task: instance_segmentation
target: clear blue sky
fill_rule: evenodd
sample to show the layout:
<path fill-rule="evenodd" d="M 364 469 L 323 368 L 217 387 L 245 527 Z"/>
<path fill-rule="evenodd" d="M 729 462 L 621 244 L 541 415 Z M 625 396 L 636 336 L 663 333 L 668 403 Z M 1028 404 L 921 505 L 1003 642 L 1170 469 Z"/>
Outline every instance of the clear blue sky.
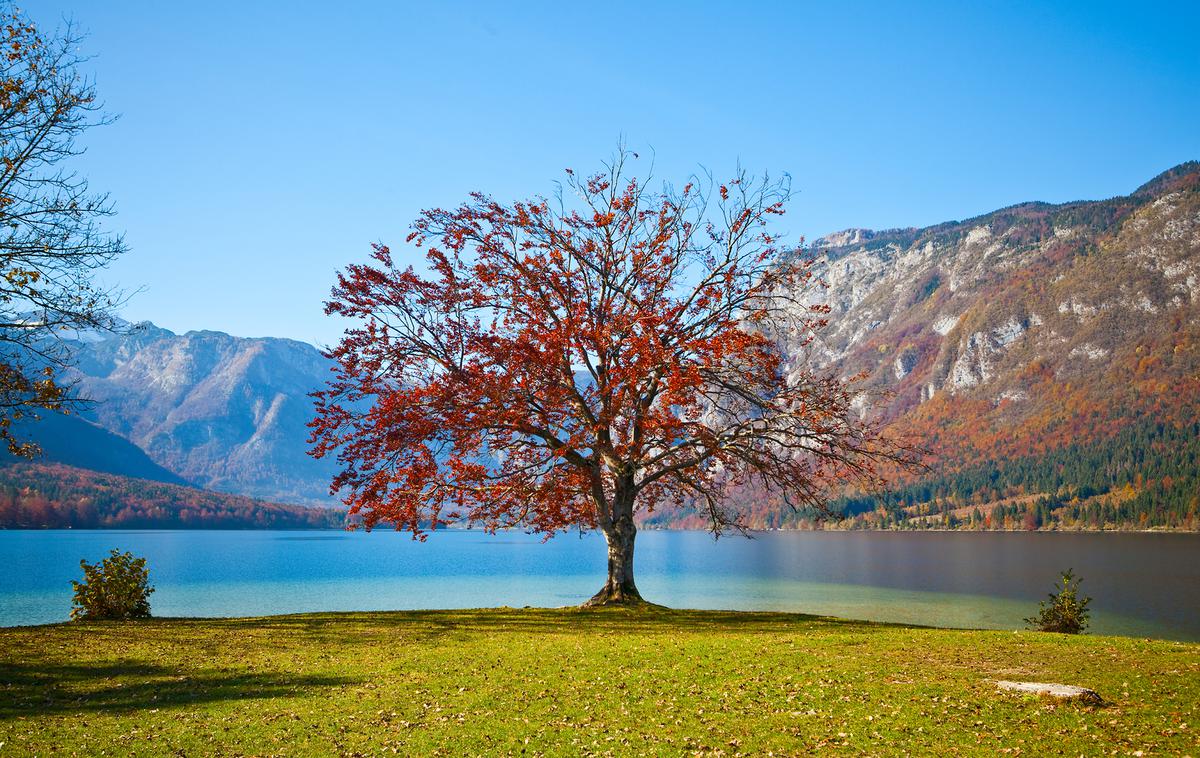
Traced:
<path fill-rule="evenodd" d="M 813 237 L 846 227 L 918 226 L 967 217 L 1025 200 L 1063 201 L 1125 194 L 1167 167 L 1200 157 L 1200 3 L 697 3 L 613 2 L 569 9 L 565 3 L 237 2 L 26 0 L 25 10 L 44 27 L 70 16 L 90 34 L 85 46 L 101 95 L 120 121 L 87 134 L 89 153 L 80 165 L 97 189 L 110 190 L 132 250 L 105 278 L 140 291 L 123 313 L 179 331 L 206 328 L 247 336 L 285 336 L 318 343 L 335 342 L 341 329 L 320 312 L 337 268 L 366 257 L 374 240 L 399 245 L 419 208 L 455 204 L 476 188 L 507 199 L 549 192 L 564 167 L 592 170 L 623 134 L 632 148 L 657 153 L 657 176 L 682 179 L 700 163 L 724 174 L 739 160 L 749 169 L 791 172 L 799 193 L 783 223 L 792 235 Z"/>

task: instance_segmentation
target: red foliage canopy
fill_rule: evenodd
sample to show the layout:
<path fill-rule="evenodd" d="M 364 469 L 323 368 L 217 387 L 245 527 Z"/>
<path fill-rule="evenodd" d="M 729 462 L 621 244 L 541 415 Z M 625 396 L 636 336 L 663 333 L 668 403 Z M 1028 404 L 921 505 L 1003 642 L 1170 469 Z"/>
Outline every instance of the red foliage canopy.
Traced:
<path fill-rule="evenodd" d="M 631 526 L 634 509 L 650 509 L 670 498 L 704 507 L 715 530 L 737 525 L 737 506 L 722 495 L 747 479 L 791 497 L 791 503 L 821 508 L 828 483 L 845 478 L 872 479 L 874 462 L 897 454 L 851 410 L 854 385 L 809 369 L 805 350 L 829 311 L 811 297 L 816 289 L 806 258 L 782 247 L 768 227 L 783 211 L 789 184 L 740 175 L 711 192 L 712 180 L 693 181 L 678 191 L 623 176 L 629 154 L 619 154 L 604 172 L 581 181 L 571 171 L 558 195 L 505 205 L 479 193 L 456 210 L 423 211 L 408 240 L 426 253 L 428 274 L 398 265 L 388 247 L 375 246 L 372 264 L 351 266 L 340 276 L 326 311 L 358 322 L 332 352 L 337 376 L 316 398 L 314 455 L 336 454 L 345 468 L 333 483 L 368 527 L 384 521 L 415 532 L 461 519 L 492 529 L 515 525 L 548 533 L 574 525 L 612 533 Z"/>

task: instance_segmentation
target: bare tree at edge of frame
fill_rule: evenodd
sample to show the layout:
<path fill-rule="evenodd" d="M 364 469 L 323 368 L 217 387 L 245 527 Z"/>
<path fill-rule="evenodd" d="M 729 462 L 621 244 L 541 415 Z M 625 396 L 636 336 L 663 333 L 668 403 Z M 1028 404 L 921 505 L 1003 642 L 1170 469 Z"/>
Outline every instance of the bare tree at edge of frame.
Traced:
<path fill-rule="evenodd" d="M 82 37 L 70 24 L 47 37 L 11 2 L 0 2 L 0 173 L 0 438 L 14 455 L 32 456 L 39 452 L 36 444 L 18 439 L 13 423 L 40 410 L 67 410 L 77 400 L 56 376 L 70 361 L 61 336 L 83 329 L 112 329 L 115 323 L 112 312 L 121 294 L 97 285 L 93 275 L 126 250 L 122 236 L 106 232 L 99 222 L 114 212 L 106 195 L 90 192 L 87 181 L 64 165 L 83 151 L 76 141 L 88 128 L 108 122 L 97 100 L 94 83 L 78 70 L 83 60 L 77 51 Z"/>

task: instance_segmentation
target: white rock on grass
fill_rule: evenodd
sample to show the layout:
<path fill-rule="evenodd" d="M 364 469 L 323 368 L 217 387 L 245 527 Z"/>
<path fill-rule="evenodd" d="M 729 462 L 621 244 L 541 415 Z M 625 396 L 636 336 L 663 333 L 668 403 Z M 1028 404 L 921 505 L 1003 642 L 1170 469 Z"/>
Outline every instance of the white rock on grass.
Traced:
<path fill-rule="evenodd" d="M 996 682 L 998 689 L 1045 696 L 1058 699 L 1077 700 L 1093 703 L 1102 703 L 1102 698 L 1093 690 L 1077 686 L 1054 683 L 1024 682 L 1005 681 L 1001 680 Z"/>

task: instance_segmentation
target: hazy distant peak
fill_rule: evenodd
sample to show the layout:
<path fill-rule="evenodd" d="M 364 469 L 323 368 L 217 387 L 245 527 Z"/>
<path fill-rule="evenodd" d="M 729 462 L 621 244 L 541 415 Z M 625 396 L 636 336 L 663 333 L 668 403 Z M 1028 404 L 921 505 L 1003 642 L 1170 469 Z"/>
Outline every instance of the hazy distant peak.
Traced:
<path fill-rule="evenodd" d="M 213 330 L 194 330 L 178 335 L 147 321 L 96 342 L 78 342 L 70 375 L 82 394 L 96 401 L 82 412 L 88 419 L 140 446 L 157 464 L 187 480 L 212 489 L 294 503 L 329 503 L 328 486 L 336 470 L 332 460 L 316 461 L 307 455 L 308 422 L 313 415 L 309 393 L 323 387 L 331 364 L 313 345 L 293 340 L 267 337 L 244 338 Z"/>

